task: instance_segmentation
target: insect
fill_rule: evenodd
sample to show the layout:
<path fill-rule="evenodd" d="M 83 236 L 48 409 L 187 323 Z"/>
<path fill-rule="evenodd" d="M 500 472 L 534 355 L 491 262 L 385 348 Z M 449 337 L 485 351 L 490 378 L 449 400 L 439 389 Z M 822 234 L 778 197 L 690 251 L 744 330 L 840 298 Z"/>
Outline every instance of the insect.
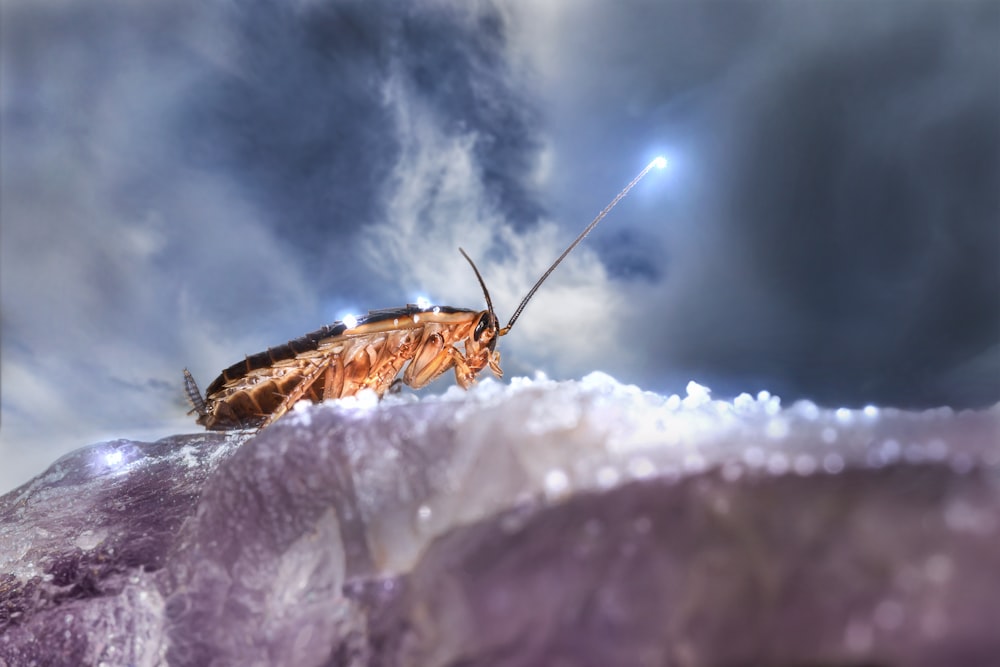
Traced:
<path fill-rule="evenodd" d="M 350 396 L 363 389 L 372 389 L 380 397 L 398 381 L 418 390 L 452 368 L 459 385 L 467 389 L 486 367 L 502 378 L 497 340 L 508 333 L 539 287 L 574 248 L 654 166 L 662 169 L 667 163 L 663 157 L 652 161 L 613 199 L 550 266 L 524 297 L 505 327 L 500 327 L 487 287 L 476 265 L 464 250 L 459 249 L 472 268 L 485 296 L 486 310 L 410 304 L 405 307 L 370 311 L 367 315 L 336 322 L 287 343 L 250 356 L 226 369 L 214 380 L 203 397 L 190 371 L 184 369 L 185 389 L 199 423 L 210 430 L 261 429 L 283 416 L 294 404 L 303 399 L 319 401 Z"/>

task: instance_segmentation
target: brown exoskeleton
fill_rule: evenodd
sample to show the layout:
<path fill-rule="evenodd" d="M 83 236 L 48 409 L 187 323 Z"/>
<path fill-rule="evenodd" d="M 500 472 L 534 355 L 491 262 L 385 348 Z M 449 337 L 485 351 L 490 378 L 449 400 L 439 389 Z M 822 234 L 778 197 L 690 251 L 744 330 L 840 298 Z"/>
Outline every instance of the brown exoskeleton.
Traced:
<path fill-rule="evenodd" d="M 402 370 L 402 382 L 418 390 L 453 367 L 458 384 L 467 389 L 487 366 L 498 377 L 502 377 L 497 340 L 510 330 L 531 298 L 548 276 L 652 167 L 664 168 L 666 161 L 661 157 L 650 163 L 611 201 L 555 261 L 527 293 L 506 325 L 501 328 L 482 275 L 464 250 L 459 250 L 472 267 L 485 295 L 487 309 L 479 311 L 449 307 L 408 305 L 402 308 L 371 311 L 367 315 L 338 322 L 274 348 L 250 356 L 224 370 L 202 396 L 190 372 L 184 370 L 186 392 L 198 415 L 197 422 L 211 430 L 264 428 L 285 414 L 300 399 L 319 401 L 350 396 L 362 389 L 372 389 L 380 397 L 393 385 Z"/>

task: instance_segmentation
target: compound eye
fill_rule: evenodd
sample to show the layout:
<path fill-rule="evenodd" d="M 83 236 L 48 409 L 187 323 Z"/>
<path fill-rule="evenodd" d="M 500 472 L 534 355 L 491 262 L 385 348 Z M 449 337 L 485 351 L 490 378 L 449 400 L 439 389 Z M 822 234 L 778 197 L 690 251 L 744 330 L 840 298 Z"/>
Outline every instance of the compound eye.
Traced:
<path fill-rule="evenodd" d="M 478 343 L 484 332 L 491 328 L 492 320 L 491 316 L 489 312 L 483 312 L 480 317 L 473 334 L 473 339 Z"/>

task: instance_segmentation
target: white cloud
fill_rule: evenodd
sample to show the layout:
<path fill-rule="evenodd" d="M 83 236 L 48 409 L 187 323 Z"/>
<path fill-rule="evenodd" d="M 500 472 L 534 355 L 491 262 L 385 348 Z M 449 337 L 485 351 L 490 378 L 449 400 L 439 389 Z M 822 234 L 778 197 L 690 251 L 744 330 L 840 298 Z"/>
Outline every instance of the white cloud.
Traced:
<path fill-rule="evenodd" d="M 366 230 L 365 256 L 372 269 L 405 289 L 427 292 L 438 303 L 459 307 L 480 308 L 484 302 L 476 279 L 457 249 L 462 246 L 476 262 L 485 279 L 501 321 L 505 322 L 535 281 L 570 242 L 576 230 L 569 231 L 547 220 L 532 228 L 517 230 L 501 215 L 483 188 L 482 166 L 475 155 L 476 135 L 473 131 L 455 133 L 442 126 L 441 117 L 425 107 L 421 99 L 399 76 L 391 78 L 384 95 L 396 115 L 398 140 L 403 148 L 393 173 L 385 221 Z M 614 344 L 623 306 L 598 259 L 584 244 L 566 260 L 539 291 L 508 339 L 502 341 L 505 356 L 544 367 L 557 374 L 580 374 L 604 353 L 621 354 Z"/>

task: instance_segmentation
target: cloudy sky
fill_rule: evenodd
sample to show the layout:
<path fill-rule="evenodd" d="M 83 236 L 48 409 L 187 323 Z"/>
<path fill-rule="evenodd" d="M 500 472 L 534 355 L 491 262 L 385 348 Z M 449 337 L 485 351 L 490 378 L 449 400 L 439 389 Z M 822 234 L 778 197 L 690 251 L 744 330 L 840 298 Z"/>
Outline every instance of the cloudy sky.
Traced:
<path fill-rule="evenodd" d="M 204 388 L 227 364 L 344 316 L 427 298 L 441 304 L 479 309 L 483 298 L 458 245 L 478 260 L 502 320 L 562 247 L 655 155 L 668 156 L 670 168 L 650 174 L 542 289 L 501 347 L 508 376 L 543 370 L 555 378 L 577 378 L 595 369 L 658 392 L 678 392 L 692 378 L 724 395 L 761 389 L 826 405 L 983 406 L 1000 401 L 1000 5 L 992 0 L 914 0 L 759 2 L 546 0 L 387 2 L 372 1 L 7 0 L 0 9 L 0 346 L 0 492 L 22 482 L 69 448 L 112 437 L 156 437 L 197 428 L 186 412 L 180 371 L 188 366 Z"/>

